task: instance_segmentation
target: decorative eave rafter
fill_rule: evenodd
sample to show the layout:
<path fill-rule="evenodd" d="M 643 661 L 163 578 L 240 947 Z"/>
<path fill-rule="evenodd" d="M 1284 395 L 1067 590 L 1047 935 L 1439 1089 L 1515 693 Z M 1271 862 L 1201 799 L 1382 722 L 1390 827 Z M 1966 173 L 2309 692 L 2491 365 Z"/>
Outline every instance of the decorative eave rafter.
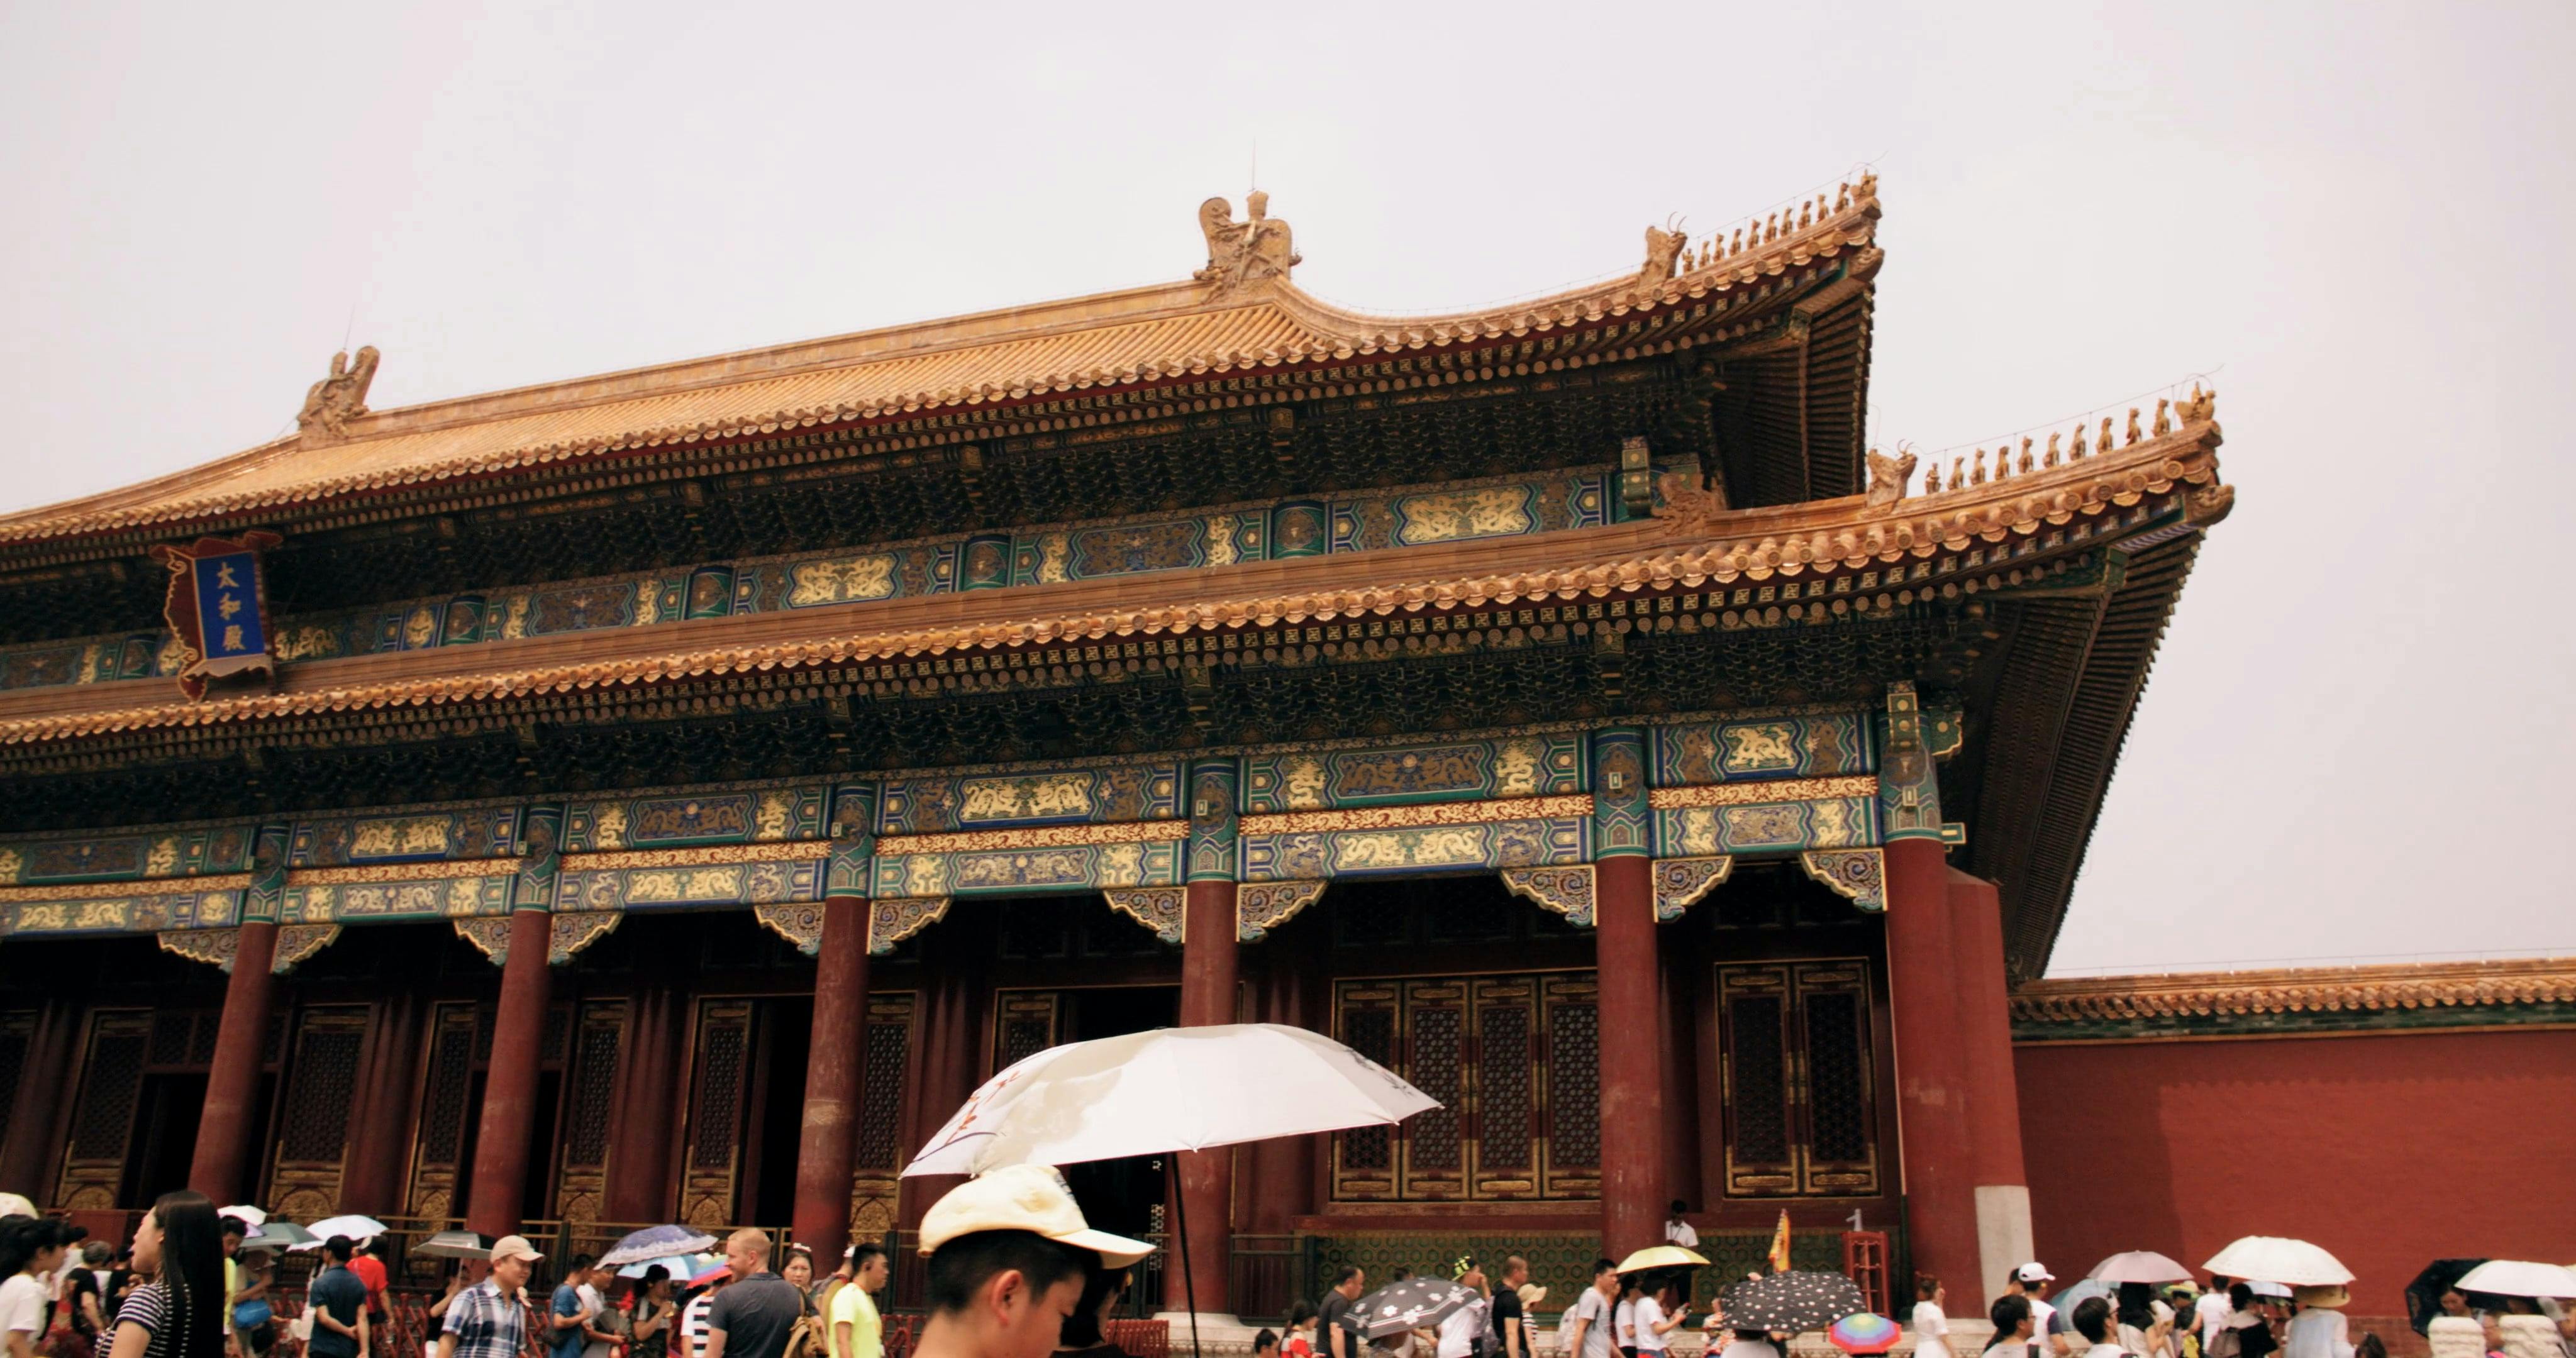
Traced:
<path fill-rule="evenodd" d="M 1602 528 L 1381 552 L 1254 563 L 1164 581 L 1106 580 L 738 617 L 661 629 L 610 629 L 513 642 L 357 657 L 287 667 L 276 693 L 191 704 L 171 701 L 163 681 L 139 680 L 0 693 L 0 743 L 22 745 L 157 728 L 252 724 L 317 714 L 450 707 L 612 686 L 634 686 L 898 657 L 933 656 L 1089 639 L 1151 637 L 1246 626 L 1555 599 L 1595 598 L 1653 587 L 1806 579 L 2037 535 L 2187 485 L 2195 529 L 2225 513 L 2233 493 L 2218 480 L 2219 427 L 2203 414 L 2178 430 L 2059 467 L 1902 501 L 1882 492 L 1796 506 L 1727 511 L 1681 497 L 1672 516 Z"/>

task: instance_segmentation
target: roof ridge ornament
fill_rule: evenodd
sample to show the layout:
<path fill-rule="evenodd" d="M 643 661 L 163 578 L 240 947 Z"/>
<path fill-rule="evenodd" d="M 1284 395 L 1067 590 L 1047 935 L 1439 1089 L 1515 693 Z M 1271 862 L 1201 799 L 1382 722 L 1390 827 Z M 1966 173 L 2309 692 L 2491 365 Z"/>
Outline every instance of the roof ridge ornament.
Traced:
<path fill-rule="evenodd" d="M 354 366 L 348 351 L 339 351 L 331 361 L 329 375 L 312 385 L 298 417 L 299 432 L 309 439 L 316 437 L 335 439 L 345 437 L 345 422 L 369 413 L 365 401 L 380 360 L 379 351 L 371 345 L 358 349 Z"/>
<path fill-rule="evenodd" d="M 1230 201 L 1220 196 L 1203 201 L 1198 216 L 1208 249 L 1208 264 L 1193 274 L 1194 280 L 1212 285 L 1209 301 L 1224 301 L 1252 285 L 1274 278 L 1285 282 L 1301 257 L 1294 251 L 1291 227 L 1283 220 L 1267 216 L 1267 192 L 1254 190 L 1246 198 L 1247 220 L 1234 222 Z"/>
<path fill-rule="evenodd" d="M 1668 228 L 1649 225 L 1645 232 L 1646 258 L 1639 275 L 1639 282 L 1651 285 L 1674 277 L 1690 237 L 1678 221 L 1668 219 Z"/>

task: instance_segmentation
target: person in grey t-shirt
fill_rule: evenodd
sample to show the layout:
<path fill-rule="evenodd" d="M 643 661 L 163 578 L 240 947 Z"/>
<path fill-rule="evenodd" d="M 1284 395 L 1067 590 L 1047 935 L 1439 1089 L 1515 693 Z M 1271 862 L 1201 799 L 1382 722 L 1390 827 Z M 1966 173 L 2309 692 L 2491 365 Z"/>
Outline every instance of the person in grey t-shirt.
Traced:
<path fill-rule="evenodd" d="M 700 1358 L 780 1358 L 804 1312 L 804 1300 L 792 1285 L 767 1268 L 772 1243 L 766 1233 L 752 1227 L 736 1231 L 726 1242 L 726 1261 L 738 1280 L 718 1294 L 708 1311 L 706 1340 Z"/>
<path fill-rule="evenodd" d="M 1565 1336 L 1560 1345 L 1560 1352 L 1572 1358 L 1619 1358 L 1611 1308 L 1621 1286 L 1615 1261 L 1602 1258 L 1596 1260 L 1592 1284 L 1566 1311 L 1560 1322 L 1560 1330 Z"/>

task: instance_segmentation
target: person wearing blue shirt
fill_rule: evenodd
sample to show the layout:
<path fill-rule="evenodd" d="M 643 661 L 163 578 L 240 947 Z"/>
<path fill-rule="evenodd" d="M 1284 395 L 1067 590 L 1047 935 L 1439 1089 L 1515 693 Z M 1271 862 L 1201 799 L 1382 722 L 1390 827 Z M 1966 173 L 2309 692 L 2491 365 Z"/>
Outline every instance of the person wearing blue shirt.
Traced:
<path fill-rule="evenodd" d="M 306 1347 L 309 1358 L 355 1358 L 367 1347 L 367 1288 L 349 1266 L 355 1243 L 346 1235 L 334 1235 L 324 1245 L 328 1266 L 308 1284 L 307 1306 L 312 1318 L 312 1331 Z"/>

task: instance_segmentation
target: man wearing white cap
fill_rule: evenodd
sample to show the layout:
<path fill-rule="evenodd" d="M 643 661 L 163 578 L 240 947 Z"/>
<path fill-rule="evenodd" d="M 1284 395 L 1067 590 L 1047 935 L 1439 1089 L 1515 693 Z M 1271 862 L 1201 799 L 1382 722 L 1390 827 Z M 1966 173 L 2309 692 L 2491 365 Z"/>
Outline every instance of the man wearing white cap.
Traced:
<path fill-rule="evenodd" d="M 2019 1266 L 2007 1283 L 2006 1294 L 2025 1296 L 2032 1314 L 2034 1342 L 2043 1358 L 2071 1358 L 2068 1324 L 2057 1308 L 2042 1300 L 2054 1280 L 2053 1274 L 2036 1260 Z"/>
<path fill-rule="evenodd" d="M 518 1358 L 524 1346 L 525 1326 L 521 1296 L 533 1263 L 542 1257 L 522 1235 L 507 1235 L 494 1242 L 489 1254 L 490 1268 L 486 1279 L 456 1295 L 448 1304 L 436 1358 Z"/>
<path fill-rule="evenodd" d="M 956 1187 L 928 1210 L 920 1229 L 921 1252 L 928 1256 L 928 1320 L 913 1350 L 917 1358 L 1046 1358 L 1056 1350 L 1064 1321 L 1081 1296 L 1089 1269 L 1123 1269 L 1146 1257 L 1153 1246 L 1091 1229 L 1060 1175 L 1048 1166 L 1022 1165 L 994 1170 Z"/>

